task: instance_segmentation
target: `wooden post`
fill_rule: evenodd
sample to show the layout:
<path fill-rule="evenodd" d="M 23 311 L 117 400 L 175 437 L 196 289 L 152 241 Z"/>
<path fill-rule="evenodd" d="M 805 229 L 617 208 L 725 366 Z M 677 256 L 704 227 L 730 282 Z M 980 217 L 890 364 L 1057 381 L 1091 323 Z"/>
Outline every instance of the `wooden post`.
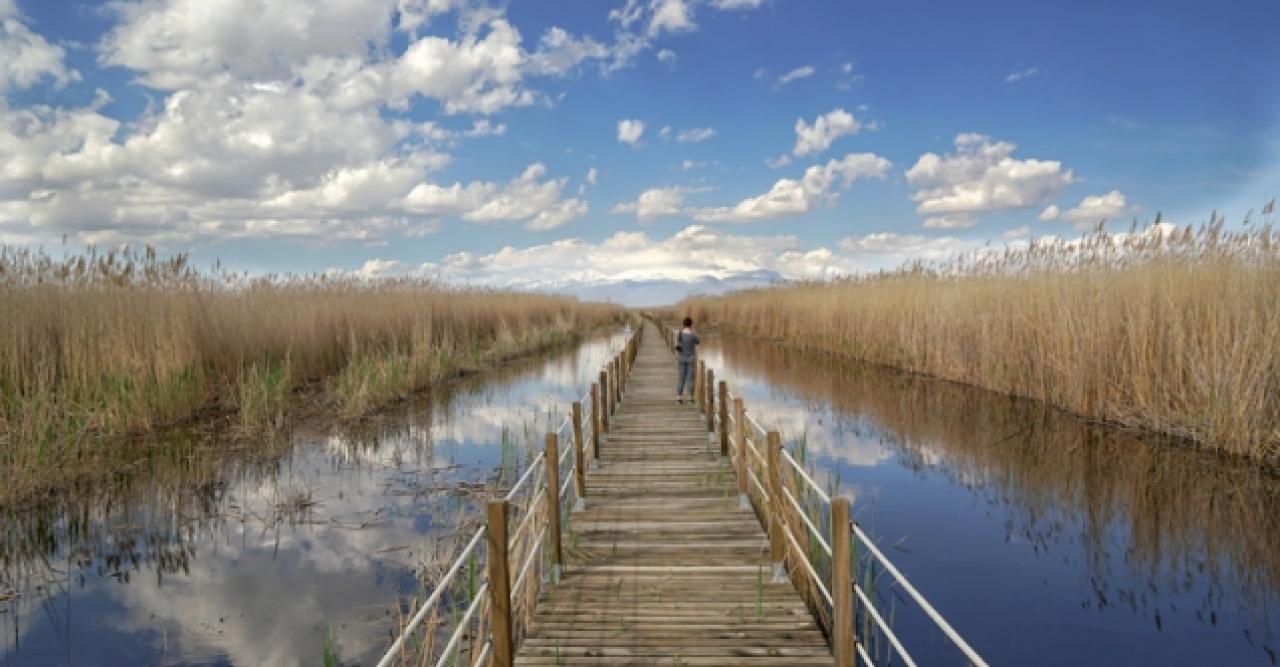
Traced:
<path fill-rule="evenodd" d="M 580 401 L 574 401 L 571 408 L 573 432 L 574 460 L 574 474 L 576 497 L 575 507 L 581 509 L 585 507 L 585 499 L 587 494 L 585 480 L 585 464 L 582 414 L 582 406 Z"/>
<path fill-rule="evenodd" d="M 694 387 L 695 398 L 700 412 L 705 412 L 705 393 L 703 385 L 705 378 L 705 363 L 699 359 L 696 365 Z"/>
<path fill-rule="evenodd" d="M 616 409 L 617 405 L 620 401 L 620 387 L 619 376 L 617 368 L 617 360 L 616 357 L 610 361 L 610 374 L 612 385 L 611 393 L 610 412 L 611 415 L 616 414 Z"/>
<path fill-rule="evenodd" d="M 838 497 L 831 500 L 832 571 L 832 590 L 834 610 L 833 621 L 833 646 L 837 667 L 854 667 L 855 660 L 851 548 L 850 505 L 847 498 Z"/>
<path fill-rule="evenodd" d="M 734 401 L 735 431 L 738 475 L 737 482 L 740 508 L 746 510 L 751 509 L 749 497 L 749 467 L 750 463 L 746 440 L 746 423 L 743 399 L 735 397 Z"/>
<path fill-rule="evenodd" d="M 769 534 L 771 558 L 773 565 L 773 578 L 775 582 L 785 581 L 786 575 L 784 562 L 786 545 L 781 513 L 783 504 L 780 472 L 781 454 L 781 445 L 780 434 L 776 431 L 768 431 L 767 436 L 768 451 L 767 456 L 768 470 L 766 471 L 769 497 Z"/>
<path fill-rule="evenodd" d="M 707 368 L 706 373 L 706 377 L 704 385 L 706 389 L 705 417 L 709 434 L 714 438 L 715 426 L 715 389 L 714 372 L 711 368 Z"/>
<path fill-rule="evenodd" d="M 606 435 L 609 431 L 608 417 L 609 413 L 608 407 L 609 395 L 607 372 L 603 370 L 600 372 L 599 383 L 601 403 L 600 407 L 601 409 L 596 412 L 599 417 L 601 435 Z"/>
<path fill-rule="evenodd" d="M 487 522 L 486 541 L 487 553 L 486 558 L 489 587 L 493 657 L 492 665 L 496 667 L 512 667 L 514 663 L 514 645 L 512 628 L 510 583 L 508 561 L 508 546 L 507 525 L 508 503 L 504 500 L 489 500 L 486 505 Z"/>
<path fill-rule="evenodd" d="M 592 396 L 592 454 L 593 464 L 597 464 L 600 459 L 600 445 L 602 426 L 600 383 L 592 383 L 591 398 Z"/>
<path fill-rule="evenodd" d="M 728 390 L 726 382 L 722 380 L 718 384 L 719 396 L 718 407 L 720 452 L 722 456 L 728 456 L 729 452 L 728 410 L 727 399 Z"/>
<path fill-rule="evenodd" d="M 547 495 L 546 499 L 551 568 L 552 581 L 559 581 L 562 563 L 562 556 L 560 526 L 560 486 L 558 472 L 558 436 L 553 433 L 548 433 L 545 440 L 546 446 L 546 470 L 547 478 L 546 489 Z"/>

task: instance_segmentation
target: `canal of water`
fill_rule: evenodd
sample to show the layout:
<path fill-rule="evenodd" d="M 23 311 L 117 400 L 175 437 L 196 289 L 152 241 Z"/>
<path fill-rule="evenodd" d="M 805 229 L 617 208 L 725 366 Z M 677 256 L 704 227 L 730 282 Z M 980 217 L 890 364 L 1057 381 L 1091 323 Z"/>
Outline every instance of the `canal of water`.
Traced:
<path fill-rule="evenodd" d="M 179 433 L 169 442 L 148 444 L 137 465 L 107 487 L 73 491 L 30 511 L 6 513 L 0 541 L 0 665 L 321 665 L 327 640 L 343 664 L 373 664 L 389 642 L 396 599 L 418 591 L 418 568 L 437 566 L 435 554 L 448 548 L 457 523 L 474 517 L 483 482 L 502 484 L 542 442 L 548 423 L 554 428 L 624 338 L 619 334 L 592 339 L 569 351 L 483 373 L 422 396 L 357 428 L 332 432 L 300 432 L 275 456 L 193 451 Z"/>
<path fill-rule="evenodd" d="M 1271 613 L 1280 579 L 1280 482 L 1254 467 L 1092 425 L 1034 404 L 960 386 L 753 341 L 707 337 L 701 354 L 762 423 L 804 449 L 822 481 L 852 499 L 855 517 L 923 593 L 992 665 L 1274 665 L 1279 626 Z M 70 492 L 34 509 L 7 513 L 0 541 L 0 665 L 318 664 L 328 640 L 343 664 L 372 664 L 396 623 L 389 612 L 397 598 L 418 591 L 418 572 L 432 570 L 458 524 L 474 519 L 484 483 L 501 483 L 527 459 L 621 341 L 621 335 L 592 339 L 571 351 L 481 374 L 410 402 L 356 429 L 301 433 L 268 456 L 196 451 L 179 443 L 154 445 L 112 484 Z M 882 573 L 871 583 L 878 603 L 921 665 L 964 663 L 907 597 Z"/>
<path fill-rule="evenodd" d="M 1275 665 L 1280 629 L 1274 614 L 1280 582 L 1280 481 L 1260 469 L 1164 442 L 1150 442 L 1021 401 L 954 384 L 785 348 L 765 342 L 709 337 L 701 355 L 767 428 L 779 430 L 794 448 L 801 440 L 824 485 L 838 482 L 841 495 L 851 498 L 854 517 L 907 577 L 991 665 Z M 877 606 L 893 614 L 895 629 L 921 666 L 965 663 L 916 606 L 881 573 L 876 577 Z"/>

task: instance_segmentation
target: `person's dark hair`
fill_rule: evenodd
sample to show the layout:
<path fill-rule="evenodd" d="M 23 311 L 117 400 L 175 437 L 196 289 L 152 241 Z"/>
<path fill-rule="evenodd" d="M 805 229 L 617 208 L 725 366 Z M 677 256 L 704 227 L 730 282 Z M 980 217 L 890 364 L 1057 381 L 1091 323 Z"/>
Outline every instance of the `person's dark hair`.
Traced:
<path fill-rule="evenodd" d="M 689 317 L 685 317 L 683 321 L 683 326 L 687 327 L 691 327 L 693 323 L 693 319 Z"/>

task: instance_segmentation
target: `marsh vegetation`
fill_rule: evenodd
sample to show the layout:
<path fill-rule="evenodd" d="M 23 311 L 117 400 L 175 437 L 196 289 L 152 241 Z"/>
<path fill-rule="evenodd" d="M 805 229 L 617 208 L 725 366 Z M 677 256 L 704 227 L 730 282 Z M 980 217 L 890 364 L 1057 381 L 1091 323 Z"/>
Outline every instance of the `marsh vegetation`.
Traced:
<path fill-rule="evenodd" d="M 892 271 L 827 283 L 801 283 L 687 300 L 675 309 L 722 331 L 781 340 L 793 345 L 969 384 L 1005 394 L 1035 399 L 1084 417 L 1163 434 L 1273 464 L 1280 461 L 1280 234 L 1274 226 L 1274 203 L 1265 207 L 1261 221 L 1246 221 L 1239 231 L 1229 231 L 1220 217 L 1194 229 L 1159 223 L 1118 235 L 1101 230 L 1075 241 L 1035 241 L 1023 246 L 984 250 L 936 263 L 917 262 Z"/>
<path fill-rule="evenodd" d="M 306 410 L 346 418 L 360 417 L 442 379 L 571 340 L 620 316 L 620 309 L 557 296 L 452 288 L 421 280 L 369 280 L 321 275 L 251 277 L 217 270 L 197 270 L 184 255 L 164 259 L 153 252 L 93 251 L 56 258 L 46 253 L 0 246 L 0 341 L 0 502 L 47 487 L 53 470 L 61 476 L 90 469 L 120 446 L 118 439 L 198 419 L 219 419 L 231 428 L 254 436 L 281 430 L 295 413 Z"/>

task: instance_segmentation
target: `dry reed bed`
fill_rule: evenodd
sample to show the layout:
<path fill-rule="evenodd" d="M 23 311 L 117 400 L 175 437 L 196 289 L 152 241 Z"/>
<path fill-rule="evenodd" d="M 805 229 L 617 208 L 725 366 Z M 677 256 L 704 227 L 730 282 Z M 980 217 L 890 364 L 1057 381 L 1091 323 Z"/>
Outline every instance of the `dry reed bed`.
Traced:
<path fill-rule="evenodd" d="M 1076 241 L 1035 242 L 1026 247 L 981 251 L 936 264 L 915 263 L 895 271 L 825 283 L 800 283 L 685 301 L 676 310 L 724 331 L 784 340 L 799 347 L 826 351 L 1042 401 L 1084 416 L 1188 439 L 1213 449 L 1275 462 L 1280 453 L 1280 235 L 1270 223 L 1274 205 L 1267 206 L 1263 225 L 1245 223 L 1242 231 L 1228 232 L 1219 217 L 1197 229 L 1158 224 L 1116 236 L 1099 230 Z"/>
<path fill-rule="evenodd" d="M 150 252 L 90 252 L 58 260 L 42 252 L 0 246 L 0 359 L 0 466 L 8 483 L 100 452 L 102 437 L 144 432 L 205 414 L 230 415 L 249 433 L 284 424 L 300 392 L 319 397 L 329 412 L 355 417 L 446 377 L 573 338 L 580 332 L 620 317 L 619 309 L 557 296 L 452 288 L 415 280 L 368 281 L 320 276 L 272 276 L 258 279 L 192 268 L 184 256 L 163 259 Z"/>
<path fill-rule="evenodd" d="M 889 445 L 903 456 L 905 465 L 924 467 L 934 465 L 979 494 L 1008 507 L 1015 522 L 1009 529 L 1047 548 L 1081 539 L 1095 566 L 1093 586 L 1114 591 L 1116 573 L 1106 572 L 1108 539 L 1118 527 L 1129 536 L 1124 561 L 1141 570 L 1194 570 L 1223 587 L 1237 586 L 1258 602 L 1280 584 L 1280 485 L 1272 475 L 1252 464 L 1224 462 L 1220 457 L 1114 431 L 1027 402 L 1002 399 L 955 384 L 935 381 L 877 366 L 834 364 L 827 358 L 751 341 L 722 340 L 717 346 L 732 369 L 759 375 L 809 401 L 826 401 L 848 415 L 869 415 L 875 423 L 832 424 L 833 431 L 875 429 L 862 435 Z M 810 458 L 838 457 L 840 453 L 817 445 L 814 434 L 808 434 Z"/>

